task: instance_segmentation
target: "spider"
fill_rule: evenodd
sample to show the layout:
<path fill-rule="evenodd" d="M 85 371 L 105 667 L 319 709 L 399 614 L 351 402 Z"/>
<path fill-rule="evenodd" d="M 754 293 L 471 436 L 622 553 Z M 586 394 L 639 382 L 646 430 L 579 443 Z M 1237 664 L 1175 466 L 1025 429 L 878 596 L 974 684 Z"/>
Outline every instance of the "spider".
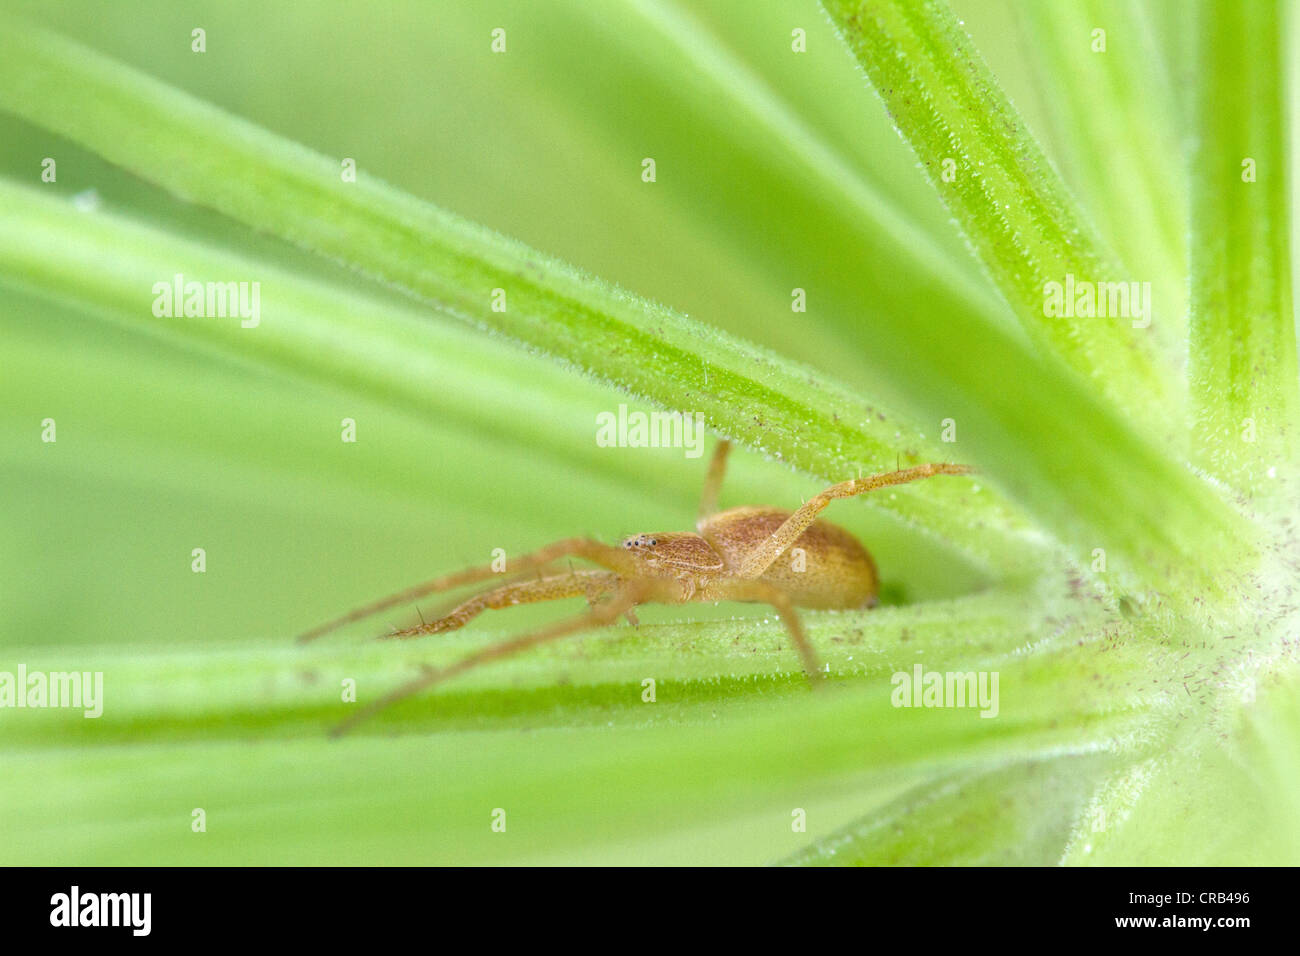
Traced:
<path fill-rule="evenodd" d="M 411 638 L 459 629 L 485 610 L 576 597 L 587 599 L 588 613 L 486 647 L 440 670 L 429 669 L 363 708 L 333 731 L 337 735 L 394 703 L 487 662 L 512 655 L 583 630 L 611 625 L 623 616 L 636 625 L 635 607 L 642 604 L 733 601 L 767 603 L 775 609 L 788 631 L 810 679 L 822 677 L 815 652 L 802 630 L 795 606 L 819 609 L 862 609 L 876 606 L 879 576 L 871 555 L 849 532 L 816 517 L 833 500 L 935 476 L 973 474 L 971 465 L 933 463 L 844 481 L 826 488 L 793 512 L 767 507 L 744 506 L 720 512 L 715 507 L 731 443 L 724 439 L 717 444 L 705 480 L 695 532 L 670 532 L 633 535 L 614 547 L 589 538 L 567 538 L 507 562 L 506 571 L 514 576 L 463 601 L 439 618 L 383 636 L 394 638 Z M 347 624 L 423 596 L 489 580 L 501 574 L 491 567 L 476 567 L 431 580 L 376 601 L 298 636 L 305 643 Z M 580 558 L 599 567 L 555 573 L 550 566 L 561 558 Z M 800 561 L 778 560 L 797 547 Z"/>

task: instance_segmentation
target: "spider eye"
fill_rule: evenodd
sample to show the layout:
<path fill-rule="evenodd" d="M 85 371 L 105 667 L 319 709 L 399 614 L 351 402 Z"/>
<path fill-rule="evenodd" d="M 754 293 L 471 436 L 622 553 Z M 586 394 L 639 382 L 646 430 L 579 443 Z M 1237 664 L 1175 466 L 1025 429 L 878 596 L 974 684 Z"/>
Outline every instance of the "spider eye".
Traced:
<path fill-rule="evenodd" d="M 652 547 L 656 545 L 657 544 L 657 540 L 652 538 L 648 541 L 648 545 Z"/>

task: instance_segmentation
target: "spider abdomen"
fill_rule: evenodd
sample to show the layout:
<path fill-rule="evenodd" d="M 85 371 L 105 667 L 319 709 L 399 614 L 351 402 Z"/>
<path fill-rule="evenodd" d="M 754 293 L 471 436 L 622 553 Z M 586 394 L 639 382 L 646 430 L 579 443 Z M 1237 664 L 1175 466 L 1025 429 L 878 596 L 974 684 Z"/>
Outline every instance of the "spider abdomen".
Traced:
<path fill-rule="evenodd" d="M 878 574 L 873 558 L 852 534 L 830 523 L 817 519 L 764 572 L 760 578 L 784 590 L 796 605 L 822 609 L 851 609 L 875 605 L 878 588 Z M 791 512 L 773 508 L 742 507 L 715 514 L 700 526 L 700 534 L 718 554 L 728 568 L 737 568 L 745 558 L 772 535 L 790 517 Z"/>

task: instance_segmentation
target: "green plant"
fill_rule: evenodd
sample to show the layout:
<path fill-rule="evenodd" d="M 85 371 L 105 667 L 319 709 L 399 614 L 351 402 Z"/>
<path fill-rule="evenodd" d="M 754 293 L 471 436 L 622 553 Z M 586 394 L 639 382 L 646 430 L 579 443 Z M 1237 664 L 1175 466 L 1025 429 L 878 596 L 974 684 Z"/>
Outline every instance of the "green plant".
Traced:
<path fill-rule="evenodd" d="M 27 572 L 3 652 L 33 669 L 103 669 L 111 702 L 100 720 L 39 711 L 0 724 L 11 772 L 0 790 L 6 860 L 60 862 L 795 860 L 801 862 L 1295 862 L 1297 767 L 1294 651 L 1296 348 L 1290 290 L 1281 4 L 1197 3 L 1194 53 L 1177 46 L 1169 10 L 1112 3 L 1026 6 L 1025 30 L 1060 117 L 1051 162 L 947 5 L 929 0 L 825 0 L 838 42 L 817 13 L 627 0 L 597 22 L 583 4 L 515 5 L 450 15 L 480 57 L 446 46 L 438 77 L 454 65 L 527 101 L 500 109 L 561 116 L 578 80 L 546 58 L 547 43 L 579 42 L 612 107 L 573 149 L 601 157 L 619 137 L 618 96 L 634 91 L 651 103 L 635 121 L 659 131 L 655 206 L 664 243 L 724 249 L 726 297 L 700 320 L 617 287 L 360 172 L 206 101 L 221 94 L 215 73 L 188 76 L 206 98 L 16 18 L 0 29 L 0 107 L 17 117 L 15 158 L 0 186 L 0 276 L 6 290 L 5 456 L 17 535 L 5 558 Z M 780 503 L 858 471 L 946 457 L 977 463 L 981 480 L 926 483 L 828 513 L 863 530 L 895 586 L 893 605 L 865 614 L 806 614 L 809 632 L 837 677 L 832 694 L 808 695 L 779 623 L 755 617 L 690 621 L 678 614 L 504 663 L 393 709 L 352 740 L 326 741 L 344 679 L 371 695 L 514 628 L 514 619 L 398 647 L 337 639 L 302 651 L 287 636 L 338 609 L 500 546 L 516 551 L 575 530 L 602 535 L 688 526 L 700 467 L 669 455 L 606 454 L 592 442 L 594 413 L 628 400 L 703 415 L 709 429 L 803 474 L 797 482 L 755 456 L 739 461 L 729 503 Z M 261 323 L 159 318 L 149 308 L 154 284 L 173 277 L 261 282 Z M 1000 674 L 1000 713 L 893 707 L 891 676 L 915 665 Z M 1045 314 L 1043 284 L 1070 275 L 1089 282 L 1149 280 L 1156 314 L 1124 319 Z M 109 208 L 91 213 L 29 179 L 53 152 L 102 167 Z M 691 153 L 700 130 L 716 131 L 732 193 Z M 485 59 L 493 17 L 509 20 L 518 65 Z M 788 66 L 792 25 L 822 45 L 819 56 Z M 1196 145 L 1184 177 L 1180 149 L 1157 135 L 1190 124 Z M 807 287 L 817 319 L 790 320 L 789 287 Z M 774 252 L 752 238 L 774 215 L 786 233 Z M 876 96 L 926 176 L 920 178 L 882 120 Z M 366 430 L 354 450 L 337 440 L 340 416 Z M 201 539 L 214 568 L 192 575 L 188 555 Z M 57 419 L 59 442 L 41 446 L 33 423 Z M 1190 77 L 1186 102 L 1151 77 Z M 496 807 L 508 810 L 508 840 L 487 827 Z M 163 35 L 190 37 L 191 23 L 164 18 Z M 202 837 L 189 829 L 196 806 L 212 821 Z M 673 290 L 686 303 L 713 275 Z M 845 45 L 876 92 L 860 89 Z M 1111 46 L 1093 53 L 1099 22 Z"/>

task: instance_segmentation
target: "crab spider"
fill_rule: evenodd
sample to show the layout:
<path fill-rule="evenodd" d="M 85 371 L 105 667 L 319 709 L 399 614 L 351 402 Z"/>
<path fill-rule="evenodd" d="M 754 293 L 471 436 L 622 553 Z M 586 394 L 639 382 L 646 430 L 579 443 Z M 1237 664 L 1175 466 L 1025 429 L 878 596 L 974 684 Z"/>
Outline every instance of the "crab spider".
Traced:
<path fill-rule="evenodd" d="M 787 629 L 810 678 L 820 677 L 816 654 L 803 631 L 794 607 L 821 609 L 871 608 L 877 601 L 878 573 L 871 555 L 850 533 L 816 517 L 831 501 L 939 475 L 972 474 L 970 465 L 932 463 L 840 482 L 815 495 L 794 512 L 768 507 L 745 506 L 719 512 L 715 508 L 731 444 L 723 439 L 717 444 L 705 481 L 695 532 L 669 532 L 633 535 L 614 547 L 588 538 L 566 538 L 508 562 L 506 570 L 517 577 L 472 596 L 437 619 L 385 636 L 411 638 L 459 629 L 485 610 L 583 596 L 591 607 L 586 613 L 484 648 L 440 670 L 429 669 L 365 707 L 334 730 L 337 735 L 393 703 L 478 666 L 584 630 L 611 625 L 624 615 L 635 623 L 634 610 L 640 604 L 734 601 L 767 603 L 775 609 Z M 298 636 L 300 642 L 311 641 L 341 626 L 430 594 L 498 578 L 493 567 L 476 567 L 428 581 L 369 604 Z M 544 573 L 561 558 L 578 558 L 598 568 Z M 777 560 L 795 546 L 803 550 L 801 565 Z"/>

